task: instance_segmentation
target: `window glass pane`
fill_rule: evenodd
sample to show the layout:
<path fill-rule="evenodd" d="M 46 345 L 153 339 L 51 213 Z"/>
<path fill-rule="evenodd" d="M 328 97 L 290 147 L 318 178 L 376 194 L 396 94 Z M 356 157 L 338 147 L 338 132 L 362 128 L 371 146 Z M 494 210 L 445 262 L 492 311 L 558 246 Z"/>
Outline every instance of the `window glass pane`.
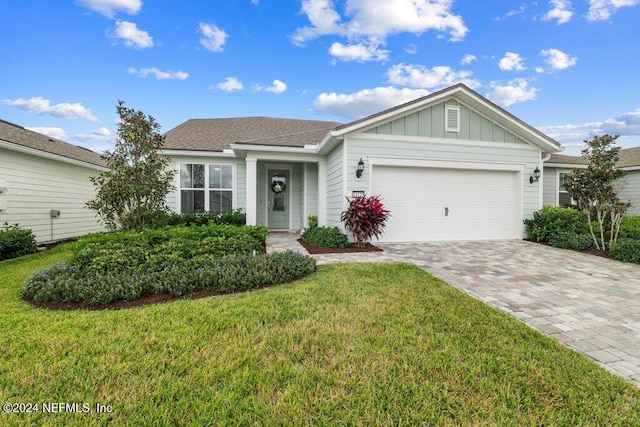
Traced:
<path fill-rule="evenodd" d="M 559 205 L 564 207 L 571 206 L 571 197 L 568 193 L 564 192 L 559 192 Z"/>
<path fill-rule="evenodd" d="M 214 212 L 227 212 L 232 210 L 232 191 L 220 191 L 210 191 L 210 200 L 209 211 Z"/>
<path fill-rule="evenodd" d="M 180 184 L 181 188 L 204 188 L 204 165 L 200 164 L 182 164 L 180 174 Z"/>
<path fill-rule="evenodd" d="M 221 168 L 221 188 L 230 189 L 234 188 L 233 187 L 233 170 L 232 165 L 222 165 Z"/>
<path fill-rule="evenodd" d="M 566 191 L 566 187 L 565 189 L 567 174 L 565 173 L 560 173 L 559 176 L 559 187 L 560 191 Z"/>
<path fill-rule="evenodd" d="M 209 165 L 209 188 L 215 188 L 217 189 L 222 187 L 220 185 L 221 181 L 221 165 Z"/>
<path fill-rule="evenodd" d="M 204 197 L 205 193 L 201 190 L 181 190 L 181 213 L 194 212 L 204 212 Z"/>

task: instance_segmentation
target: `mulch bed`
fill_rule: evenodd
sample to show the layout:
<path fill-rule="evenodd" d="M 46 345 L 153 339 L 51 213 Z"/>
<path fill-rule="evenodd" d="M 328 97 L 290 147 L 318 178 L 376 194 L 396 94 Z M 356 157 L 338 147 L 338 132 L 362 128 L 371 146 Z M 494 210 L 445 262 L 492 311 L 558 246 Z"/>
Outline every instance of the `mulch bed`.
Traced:
<path fill-rule="evenodd" d="M 609 253 L 610 252 L 602 250 L 596 249 L 586 249 L 582 250 L 574 250 L 574 251 L 592 255 L 606 258 L 610 258 Z M 547 242 L 528 240 L 535 243 L 538 243 L 543 245 L 550 246 Z"/>
<path fill-rule="evenodd" d="M 383 250 L 367 242 L 364 247 L 358 247 L 354 245 L 346 248 L 323 248 L 310 246 L 301 239 L 296 240 L 306 249 L 309 254 L 332 254 L 349 253 L 372 252 L 382 252 Z"/>
<path fill-rule="evenodd" d="M 264 285 L 254 289 L 247 291 L 225 292 L 209 290 L 201 290 L 185 296 L 175 296 L 168 294 L 147 294 L 136 300 L 130 301 L 119 301 L 107 304 L 99 305 L 93 305 L 86 302 L 67 303 L 53 302 L 40 302 L 34 301 L 31 297 L 23 296 L 23 300 L 35 307 L 52 310 L 61 310 L 65 311 L 80 310 L 94 311 L 109 310 L 118 310 L 131 308 L 153 304 L 157 304 L 179 300 L 187 300 L 198 299 L 207 297 L 249 292 L 261 289 L 272 287 L 274 285 Z"/>

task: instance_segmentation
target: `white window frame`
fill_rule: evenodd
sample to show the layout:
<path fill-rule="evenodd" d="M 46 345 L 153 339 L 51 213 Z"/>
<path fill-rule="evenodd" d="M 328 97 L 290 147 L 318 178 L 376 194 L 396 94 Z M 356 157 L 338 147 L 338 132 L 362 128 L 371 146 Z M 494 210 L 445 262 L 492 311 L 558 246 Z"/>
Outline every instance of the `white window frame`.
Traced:
<path fill-rule="evenodd" d="M 237 209 L 237 168 L 235 163 L 223 162 L 199 162 L 181 162 L 177 164 L 177 168 L 178 172 L 177 177 L 177 183 L 176 212 L 182 213 L 182 190 L 191 190 L 204 191 L 204 212 L 209 212 L 210 202 L 210 191 L 231 191 L 232 195 L 232 209 Z M 183 188 L 181 185 L 181 181 L 180 172 L 183 165 L 204 165 L 204 188 Z M 231 166 L 232 170 L 232 185 L 231 189 L 221 188 L 211 188 L 209 180 L 210 173 L 209 172 L 211 166 Z"/>
<path fill-rule="evenodd" d="M 556 206 L 560 206 L 560 193 L 569 193 L 561 189 L 561 180 L 560 178 L 562 174 L 563 174 L 567 175 L 571 173 L 571 170 L 558 170 L 556 174 Z M 569 204 L 574 205 L 574 201 L 572 197 Z"/>
<path fill-rule="evenodd" d="M 460 133 L 460 110 L 461 110 L 460 106 L 445 105 L 445 132 L 451 132 Z M 450 113 L 455 115 L 455 119 L 456 127 L 449 127 L 450 122 L 449 117 Z"/>

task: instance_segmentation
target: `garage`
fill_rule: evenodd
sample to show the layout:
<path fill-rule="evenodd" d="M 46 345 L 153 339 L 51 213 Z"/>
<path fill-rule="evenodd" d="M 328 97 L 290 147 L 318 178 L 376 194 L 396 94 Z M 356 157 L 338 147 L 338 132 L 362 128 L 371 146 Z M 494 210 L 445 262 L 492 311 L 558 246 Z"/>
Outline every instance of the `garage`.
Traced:
<path fill-rule="evenodd" d="M 375 165 L 372 171 L 372 194 L 381 195 L 384 204 L 390 210 L 392 215 L 380 240 L 390 242 L 459 240 L 522 239 L 521 186 L 520 173 L 512 170 L 488 169 L 484 170 L 425 167 L 408 167 Z"/>

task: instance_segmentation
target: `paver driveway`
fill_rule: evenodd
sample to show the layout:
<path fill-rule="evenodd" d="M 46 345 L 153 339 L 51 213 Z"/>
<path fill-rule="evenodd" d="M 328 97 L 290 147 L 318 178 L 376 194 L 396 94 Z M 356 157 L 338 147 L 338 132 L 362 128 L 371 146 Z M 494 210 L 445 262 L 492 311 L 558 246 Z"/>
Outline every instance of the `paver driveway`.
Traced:
<path fill-rule="evenodd" d="M 412 244 L 377 244 L 384 252 L 341 255 L 314 255 L 319 263 L 362 261 L 402 261 L 411 262 L 473 296 L 516 317 L 531 326 L 584 354 L 614 373 L 640 386 L 640 266 L 571 251 L 558 249 L 530 242 L 514 240 L 510 241 L 444 242 Z M 271 247 L 282 249 L 289 246 L 301 252 L 306 252 L 293 238 L 284 236 L 271 237 Z"/>

